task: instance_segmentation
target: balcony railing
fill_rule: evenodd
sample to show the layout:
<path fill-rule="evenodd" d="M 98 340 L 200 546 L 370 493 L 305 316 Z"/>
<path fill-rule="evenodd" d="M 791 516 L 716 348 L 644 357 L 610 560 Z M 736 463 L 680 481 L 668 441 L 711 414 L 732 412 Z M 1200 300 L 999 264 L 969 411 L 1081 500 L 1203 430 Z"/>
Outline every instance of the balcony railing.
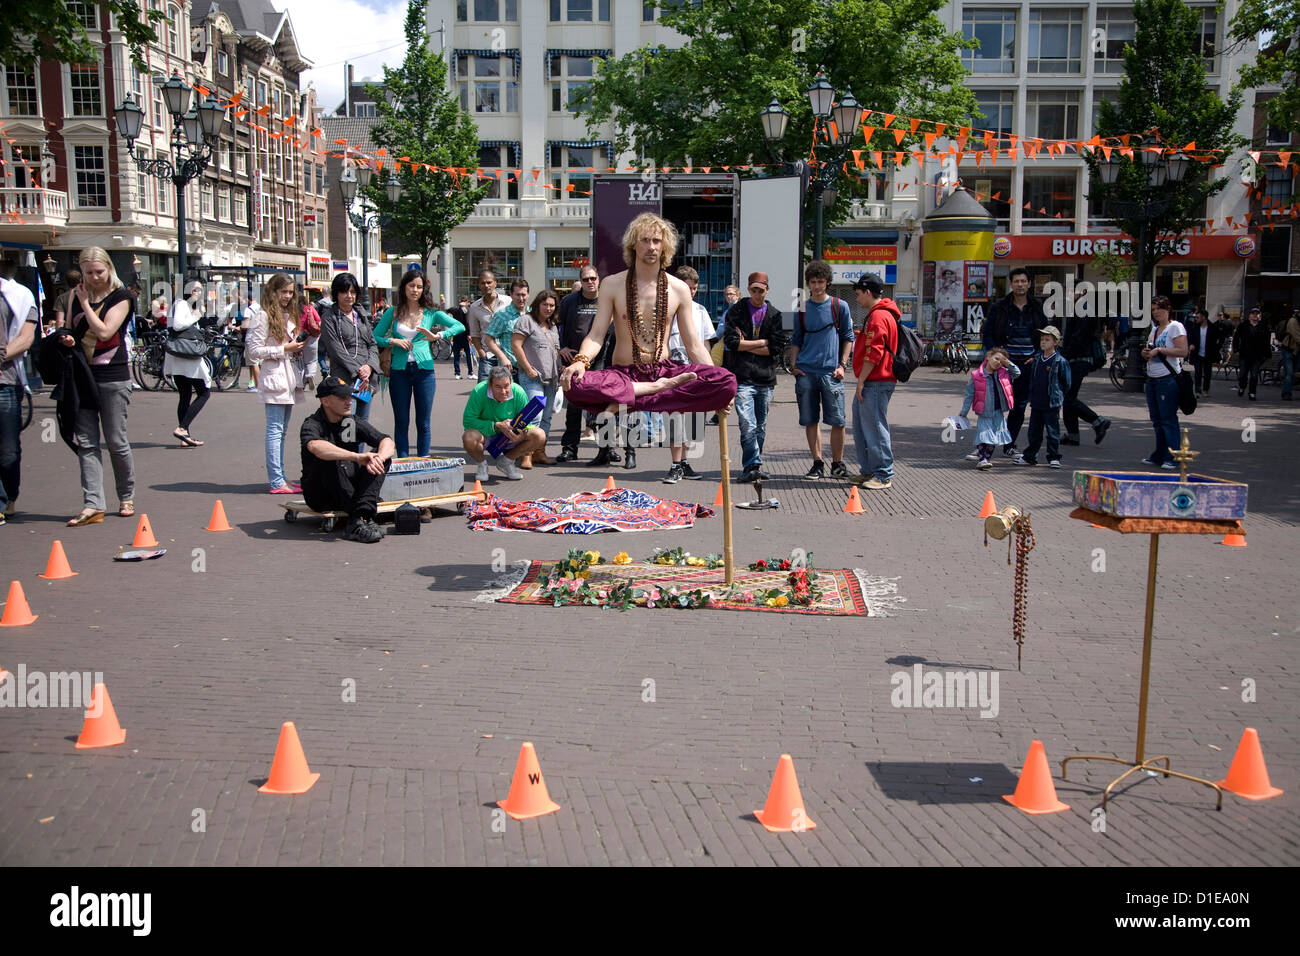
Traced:
<path fill-rule="evenodd" d="M 576 200 L 552 203 L 547 204 L 547 218 L 570 219 L 588 219 L 591 212 L 591 204 L 589 200 Z"/>
<path fill-rule="evenodd" d="M 519 208 L 517 202 L 481 201 L 475 207 L 468 218 L 473 219 L 490 219 L 494 220 L 519 218 Z"/>
<path fill-rule="evenodd" d="M 881 220 L 889 218 L 889 204 L 884 202 L 861 200 L 852 200 L 850 215 L 851 220 Z"/>
<path fill-rule="evenodd" d="M 0 188 L 0 224 L 56 225 L 62 226 L 67 224 L 69 211 L 68 193 L 40 188 Z"/>

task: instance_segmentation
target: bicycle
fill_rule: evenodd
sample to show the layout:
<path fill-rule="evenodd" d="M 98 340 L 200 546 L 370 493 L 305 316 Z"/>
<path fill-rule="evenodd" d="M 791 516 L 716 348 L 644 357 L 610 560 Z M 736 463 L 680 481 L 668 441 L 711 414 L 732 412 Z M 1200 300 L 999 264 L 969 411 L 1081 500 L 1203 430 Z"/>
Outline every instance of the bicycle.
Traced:
<path fill-rule="evenodd" d="M 244 361 L 243 345 L 237 335 L 218 334 L 214 337 L 209 353 L 205 358 L 209 365 L 214 386 L 219 391 L 225 391 L 239 384 Z"/>
<path fill-rule="evenodd" d="M 955 331 L 948 337 L 938 341 L 943 347 L 943 358 L 947 363 L 947 372 L 954 374 L 968 374 L 971 369 L 971 361 L 962 336 Z"/>
<path fill-rule="evenodd" d="M 166 331 L 162 330 L 146 330 L 136 342 L 130 362 L 132 376 L 141 388 L 152 391 L 156 391 L 171 385 L 164 374 Z"/>

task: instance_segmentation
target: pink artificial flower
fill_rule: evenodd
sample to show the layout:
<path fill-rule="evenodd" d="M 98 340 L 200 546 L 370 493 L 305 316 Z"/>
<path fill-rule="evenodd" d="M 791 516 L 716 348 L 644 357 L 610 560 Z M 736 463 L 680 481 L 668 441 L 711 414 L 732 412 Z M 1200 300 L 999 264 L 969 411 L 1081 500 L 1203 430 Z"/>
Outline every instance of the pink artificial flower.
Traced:
<path fill-rule="evenodd" d="M 755 596 L 753 590 L 748 590 L 743 593 L 742 597 L 746 602 L 750 602 L 754 600 Z"/>

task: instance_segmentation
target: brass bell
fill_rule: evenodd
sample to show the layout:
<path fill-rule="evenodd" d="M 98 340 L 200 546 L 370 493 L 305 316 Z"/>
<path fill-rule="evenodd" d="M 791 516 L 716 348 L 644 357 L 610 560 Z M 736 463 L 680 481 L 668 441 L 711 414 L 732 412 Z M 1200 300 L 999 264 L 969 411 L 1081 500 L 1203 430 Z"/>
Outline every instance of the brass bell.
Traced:
<path fill-rule="evenodd" d="M 1011 533 L 1013 524 L 1017 518 L 1021 517 L 1022 512 L 1014 506 L 1009 506 L 985 519 L 985 532 L 987 536 L 997 540 L 1003 540 Z"/>

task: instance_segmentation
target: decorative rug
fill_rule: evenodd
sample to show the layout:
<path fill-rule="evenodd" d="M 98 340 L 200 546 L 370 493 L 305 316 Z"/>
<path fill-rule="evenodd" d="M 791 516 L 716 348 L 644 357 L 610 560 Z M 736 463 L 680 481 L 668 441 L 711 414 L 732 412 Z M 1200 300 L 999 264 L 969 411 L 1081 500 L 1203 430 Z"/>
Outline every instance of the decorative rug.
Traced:
<path fill-rule="evenodd" d="M 697 517 L 712 517 L 714 509 L 700 504 L 666 500 L 647 493 L 628 489 L 616 489 L 597 493 L 583 492 L 564 499 L 542 499 L 514 502 L 489 494 L 485 503 L 469 503 L 466 513 L 470 530 L 523 531 L 574 534 L 592 534 L 609 531 L 664 531 L 691 528 Z"/>
<path fill-rule="evenodd" d="M 822 594 L 809 606 L 799 606 L 792 603 L 782 607 L 769 607 L 755 602 L 752 596 L 757 592 L 785 588 L 787 572 L 778 570 L 753 571 L 738 567 L 735 572 L 735 586 L 731 597 L 721 596 L 726 592 L 724 569 L 657 565 L 638 562 L 624 565 L 601 564 L 592 566 L 586 583 L 593 588 L 612 587 L 621 582 L 633 583 L 637 589 L 659 597 L 642 596 L 634 603 L 641 608 L 651 604 L 673 607 L 674 589 L 679 592 L 707 591 L 715 595 L 708 607 L 730 610 L 767 611 L 833 616 L 869 615 L 870 611 L 861 583 L 860 573 L 849 570 L 816 568 L 816 583 Z M 550 571 L 560 562 L 533 560 L 521 581 L 508 594 L 495 598 L 502 603 L 553 605 L 553 599 L 543 594 Z"/>

